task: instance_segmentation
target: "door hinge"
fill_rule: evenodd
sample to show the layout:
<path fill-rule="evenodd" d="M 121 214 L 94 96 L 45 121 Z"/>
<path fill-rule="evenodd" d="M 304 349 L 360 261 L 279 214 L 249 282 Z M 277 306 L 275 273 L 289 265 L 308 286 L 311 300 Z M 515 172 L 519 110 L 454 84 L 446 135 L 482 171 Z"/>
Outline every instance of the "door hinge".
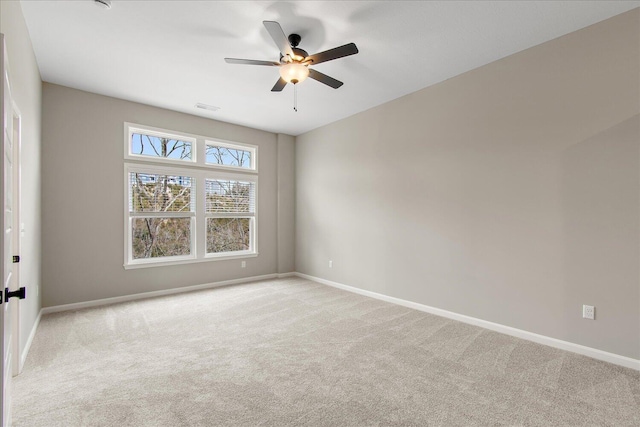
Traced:
<path fill-rule="evenodd" d="M 18 255 L 14 255 L 12 259 L 12 262 L 15 263 L 19 263 L 20 261 L 20 256 Z"/>
<path fill-rule="evenodd" d="M 26 287 L 22 287 L 17 290 L 13 291 L 9 291 L 9 289 L 5 287 L 5 291 L 4 302 L 8 302 L 10 298 L 15 297 L 19 298 L 20 299 L 25 299 L 26 297 Z"/>

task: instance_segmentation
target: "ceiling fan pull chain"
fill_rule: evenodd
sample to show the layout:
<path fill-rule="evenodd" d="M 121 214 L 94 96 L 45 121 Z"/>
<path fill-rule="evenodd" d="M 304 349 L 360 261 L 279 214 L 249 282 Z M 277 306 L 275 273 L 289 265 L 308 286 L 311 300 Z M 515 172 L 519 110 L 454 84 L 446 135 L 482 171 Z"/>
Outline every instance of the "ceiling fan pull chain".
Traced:
<path fill-rule="evenodd" d="M 297 84 L 294 84 L 294 111 L 296 112 L 298 111 L 297 106 Z"/>

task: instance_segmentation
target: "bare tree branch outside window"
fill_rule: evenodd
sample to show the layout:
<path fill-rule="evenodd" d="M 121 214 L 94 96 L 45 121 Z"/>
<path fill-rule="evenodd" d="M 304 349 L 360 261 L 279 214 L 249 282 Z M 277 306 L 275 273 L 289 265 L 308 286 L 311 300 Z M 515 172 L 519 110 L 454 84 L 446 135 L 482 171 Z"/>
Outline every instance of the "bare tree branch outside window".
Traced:
<path fill-rule="evenodd" d="M 213 145 L 206 145 L 206 153 L 207 163 L 244 168 L 251 168 L 251 152 L 249 151 L 242 150 Z"/>

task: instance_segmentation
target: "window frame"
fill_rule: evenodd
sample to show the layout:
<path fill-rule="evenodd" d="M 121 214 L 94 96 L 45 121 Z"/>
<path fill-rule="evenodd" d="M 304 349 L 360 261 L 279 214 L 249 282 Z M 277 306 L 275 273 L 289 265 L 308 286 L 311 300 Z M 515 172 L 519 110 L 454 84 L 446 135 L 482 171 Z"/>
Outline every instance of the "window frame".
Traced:
<path fill-rule="evenodd" d="M 136 160 L 144 162 L 149 162 L 179 165 L 184 166 L 197 164 L 198 155 L 197 148 L 197 136 L 188 134 L 180 134 L 170 131 L 152 127 L 135 125 L 129 123 L 125 123 L 125 159 L 130 160 Z M 131 141 L 133 133 L 137 133 L 159 137 L 168 137 L 174 139 L 192 143 L 192 158 L 189 160 L 181 160 L 151 156 L 136 154 L 131 152 Z"/>
<path fill-rule="evenodd" d="M 254 246 L 253 242 L 255 242 L 257 238 L 256 229 L 257 207 L 257 181 L 249 180 L 245 178 L 236 176 L 231 178 L 213 177 L 210 175 L 204 177 L 203 181 L 204 201 L 205 205 L 203 214 L 205 231 L 204 236 L 204 254 L 205 258 L 220 258 L 231 253 L 240 255 L 245 254 L 250 255 L 254 253 L 256 248 Z M 253 212 L 245 213 L 240 212 L 214 213 L 208 213 L 206 210 L 206 197 L 207 193 L 206 182 L 208 180 L 215 180 L 219 181 L 224 180 L 239 182 L 248 182 L 253 184 L 254 188 L 254 207 Z M 207 230 L 206 232 L 207 220 L 210 218 L 246 218 L 250 219 L 249 225 L 250 229 L 250 249 L 245 251 L 221 252 L 223 253 L 207 252 Z"/>
<path fill-rule="evenodd" d="M 124 268 L 129 269 L 205 262 L 256 257 L 258 256 L 258 200 L 259 188 L 257 169 L 258 159 L 257 155 L 258 147 L 253 145 L 226 141 L 215 138 L 201 136 L 135 124 L 125 122 L 124 189 Z M 255 199 L 253 213 L 243 213 L 224 215 L 231 218 L 250 218 L 250 246 L 249 250 L 217 253 L 207 253 L 207 239 L 206 230 L 207 218 L 213 216 L 206 213 L 206 187 L 205 183 L 207 179 L 214 180 L 253 182 Z M 192 178 L 195 189 L 195 212 L 181 213 L 168 212 L 164 213 L 130 213 L 130 186 L 129 173 L 141 173 L 188 176 Z M 191 217 L 191 254 L 187 256 L 177 256 L 133 259 L 133 240 L 132 223 L 134 217 Z M 157 157 L 131 154 L 131 133 L 139 133 L 188 141 L 193 140 L 192 161 L 166 159 Z M 206 163 L 205 149 L 207 144 L 213 142 L 231 148 L 251 152 L 252 169 Z"/>

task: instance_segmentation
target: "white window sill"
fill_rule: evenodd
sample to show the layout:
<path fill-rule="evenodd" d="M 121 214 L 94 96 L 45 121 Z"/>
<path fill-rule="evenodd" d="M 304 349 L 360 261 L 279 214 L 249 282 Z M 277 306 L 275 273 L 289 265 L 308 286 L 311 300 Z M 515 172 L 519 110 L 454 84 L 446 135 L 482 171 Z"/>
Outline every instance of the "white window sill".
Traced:
<path fill-rule="evenodd" d="M 208 255 L 204 258 L 196 259 L 187 259 L 173 260 L 151 261 L 147 260 L 129 263 L 123 265 L 125 270 L 134 269 L 165 266 L 189 264 L 206 262 L 250 258 L 258 257 L 258 252 L 253 252 L 251 253 L 220 255 Z"/>

